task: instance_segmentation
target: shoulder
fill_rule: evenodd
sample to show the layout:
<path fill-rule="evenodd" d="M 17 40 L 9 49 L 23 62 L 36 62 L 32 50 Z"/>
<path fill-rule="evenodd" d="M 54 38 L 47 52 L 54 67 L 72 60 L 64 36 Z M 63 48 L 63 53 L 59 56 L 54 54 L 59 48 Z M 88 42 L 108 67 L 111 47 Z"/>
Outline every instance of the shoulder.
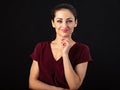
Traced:
<path fill-rule="evenodd" d="M 87 44 L 80 42 L 76 42 L 76 45 L 81 49 L 89 49 L 89 46 Z"/>
<path fill-rule="evenodd" d="M 38 42 L 35 46 L 37 48 L 42 48 L 49 45 L 50 43 L 50 41 L 40 41 L 42 42 Z"/>

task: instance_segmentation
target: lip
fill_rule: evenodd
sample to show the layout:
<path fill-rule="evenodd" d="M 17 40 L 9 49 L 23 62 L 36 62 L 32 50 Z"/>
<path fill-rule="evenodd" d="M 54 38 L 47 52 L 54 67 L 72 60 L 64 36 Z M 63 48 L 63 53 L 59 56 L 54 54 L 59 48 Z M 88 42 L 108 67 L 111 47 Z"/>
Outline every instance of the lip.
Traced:
<path fill-rule="evenodd" d="M 62 29 L 62 32 L 66 33 L 68 30 L 69 29 Z"/>

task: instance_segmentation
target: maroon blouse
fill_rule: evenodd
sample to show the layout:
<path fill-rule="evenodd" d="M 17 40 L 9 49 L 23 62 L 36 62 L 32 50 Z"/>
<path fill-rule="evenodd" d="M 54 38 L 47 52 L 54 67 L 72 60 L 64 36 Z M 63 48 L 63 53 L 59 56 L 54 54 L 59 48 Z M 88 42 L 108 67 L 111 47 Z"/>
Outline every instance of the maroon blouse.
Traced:
<path fill-rule="evenodd" d="M 50 44 L 52 42 L 48 41 L 45 41 L 47 42 L 41 42 L 36 45 L 33 53 L 30 55 L 32 59 L 38 61 L 39 69 L 40 69 L 39 80 L 46 83 L 50 85 L 59 86 L 57 87 L 69 88 L 67 82 L 65 78 L 64 71 L 63 63 L 63 59 L 62 57 L 58 60 L 56 61 L 53 56 Z M 88 46 L 82 43 L 76 42 L 71 48 L 69 52 L 69 58 L 74 69 L 77 64 L 85 62 L 92 61 L 92 59 L 90 55 L 90 52 Z M 81 90 L 80 88 L 79 90 Z"/>

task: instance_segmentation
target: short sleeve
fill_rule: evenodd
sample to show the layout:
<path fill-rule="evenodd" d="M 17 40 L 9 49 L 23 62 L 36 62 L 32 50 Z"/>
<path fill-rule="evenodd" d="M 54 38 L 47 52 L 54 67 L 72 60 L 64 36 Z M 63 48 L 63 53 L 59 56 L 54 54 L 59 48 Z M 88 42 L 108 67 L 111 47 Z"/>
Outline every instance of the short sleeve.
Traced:
<path fill-rule="evenodd" d="M 78 52 L 78 55 L 76 56 L 78 56 L 75 64 L 77 65 L 77 64 L 85 62 L 89 62 L 93 61 L 91 56 L 89 47 L 87 45 L 83 44 L 79 46 L 81 47 L 78 48 L 80 48 Z"/>
<path fill-rule="evenodd" d="M 38 61 L 40 56 L 41 44 L 42 43 L 38 43 L 35 47 L 34 50 L 30 56 L 32 59 Z"/>

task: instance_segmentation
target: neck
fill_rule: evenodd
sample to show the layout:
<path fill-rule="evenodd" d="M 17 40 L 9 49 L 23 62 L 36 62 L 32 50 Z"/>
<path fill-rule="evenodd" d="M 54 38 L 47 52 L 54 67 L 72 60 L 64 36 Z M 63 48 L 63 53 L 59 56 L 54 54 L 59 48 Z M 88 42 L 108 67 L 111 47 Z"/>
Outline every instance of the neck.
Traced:
<path fill-rule="evenodd" d="M 62 43 L 61 42 L 61 40 L 66 39 L 68 39 L 70 43 L 74 42 L 71 37 L 56 37 L 54 41 L 55 42 L 58 44 Z"/>

